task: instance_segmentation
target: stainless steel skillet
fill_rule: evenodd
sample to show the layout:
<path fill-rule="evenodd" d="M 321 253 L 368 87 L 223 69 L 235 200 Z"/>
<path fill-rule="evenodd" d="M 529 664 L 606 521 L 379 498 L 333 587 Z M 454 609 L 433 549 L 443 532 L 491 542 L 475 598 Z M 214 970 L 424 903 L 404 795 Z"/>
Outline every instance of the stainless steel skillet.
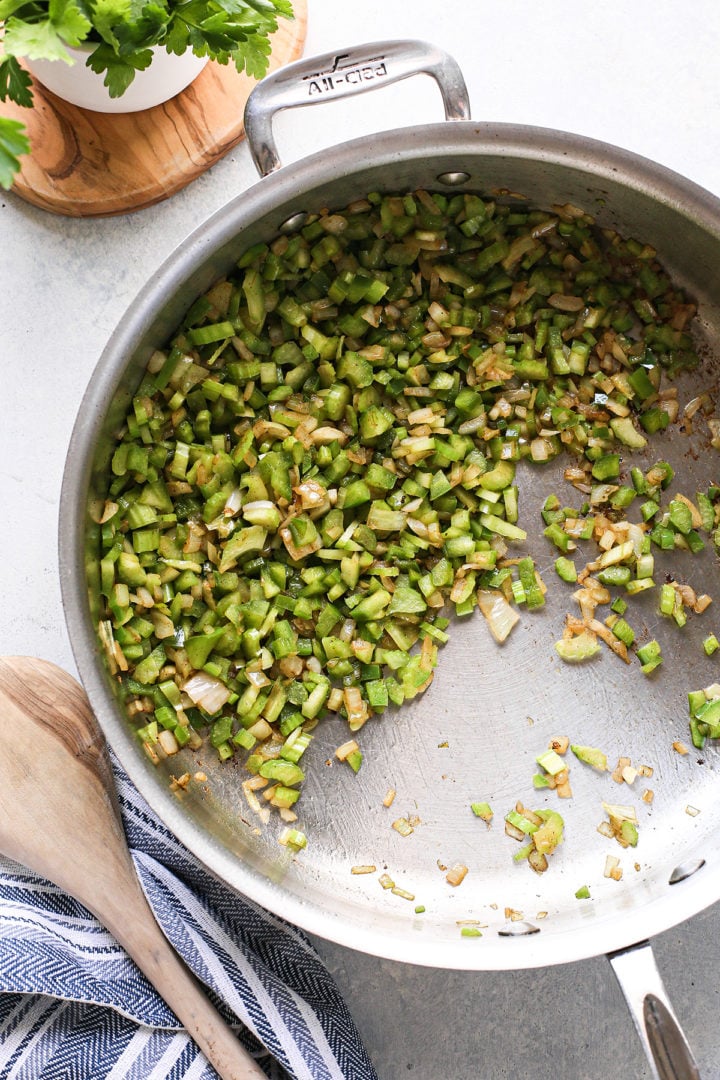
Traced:
<path fill-rule="evenodd" d="M 544 610 L 526 615 L 504 647 L 494 645 L 479 617 L 455 627 L 430 691 L 396 714 L 389 712 L 361 731 L 365 762 L 358 777 L 330 760 L 346 733 L 340 721 L 330 720 L 318 729 L 301 813 L 310 846 L 296 859 L 277 844 L 276 829 L 260 827 L 240 790 L 240 772 L 200 755 L 209 783 L 179 803 L 168 788 L 168 772 L 150 765 L 133 739 L 104 668 L 94 631 L 93 529 L 87 526 L 87 504 L 101 488 L 111 438 L 151 351 L 166 339 L 193 298 L 229 269 L 245 248 L 273 236 L 299 214 L 344 205 L 371 190 L 477 190 L 542 206 L 570 202 L 592 212 L 600 222 L 655 245 L 669 270 L 699 301 L 697 333 L 708 354 L 708 367 L 680 385 L 682 401 L 714 385 L 718 375 L 711 356 L 720 338 L 720 202 L 675 173 L 616 148 L 555 131 L 471 122 L 461 75 L 448 58 L 422 43 L 380 43 L 296 64 L 262 83 L 249 104 L 246 129 L 254 156 L 268 176 L 197 229 L 157 272 L 123 318 L 98 365 L 79 413 L 67 461 L 61 502 L 60 549 L 64 605 L 79 671 L 108 740 L 154 810 L 205 863 L 236 889 L 312 932 L 371 953 L 427 965 L 482 970 L 537 966 L 620 952 L 613 960 L 645 1042 L 668 1042 L 671 1063 L 687 1058 L 681 1036 L 663 1010 L 664 996 L 648 950 L 631 948 L 720 899 L 720 861 L 716 844 L 718 768 L 716 749 L 680 756 L 671 746 L 677 739 L 688 743 L 686 694 L 717 680 L 717 662 L 705 656 L 700 641 L 716 625 L 712 608 L 680 632 L 657 615 L 653 598 L 636 601 L 634 621 L 661 642 L 667 664 L 653 680 L 606 653 L 594 664 L 571 669 L 557 660 L 553 647 L 572 602 L 552 572 L 553 553 L 541 536 L 539 506 L 550 491 L 571 503 L 575 493 L 562 482 L 562 465 L 524 469 L 520 476 L 522 520 L 532 538 L 527 547 L 552 586 Z M 422 71 L 431 73 L 442 89 L 450 123 L 404 128 L 346 143 L 280 169 L 269 129 L 276 110 L 356 92 Z M 531 786 L 535 758 L 557 734 L 652 767 L 653 804 L 641 801 L 642 780 L 624 789 L 576 764 L 572 772 L 574 799 L 563 806 L 567 839 L 542 878 L 511 861 L 515 848 L 496 822 L 489 830 L 468 811 L 472 801 L 490 801 L 498 823 L 518 799 L 537 807 L 556 804 Z M 678 490 L 691 494 L 719 478 L 714 454 L 701 427 L 693 435 L 675 434 L 637 459 L 646 468 L 661 456 L 676 468 Z M 630 853 L 597 834 L 602 799 L 637 805 L 641 843 Z M 707 552 L 666 564 L 679 577 L 713 594 L 719 581 L 715 555 Z M 663 1065 L 663 1051 L 655 1050 L 653 1067 L 658 1076 L 693 1076 L 691 1063 Z M 470 867 L 463 885 L 453 890 L 440 867 L 460 862 Z M 621 855 L 624 876 L 618 882 L 602 876 L 606 853 Z M 413 835 L 403 838 L 390 827 L 396 816 L 418 817 Z M 416 897 L 413 903 L 379 886 L 380 871 Z M 461 937 L 459 923 L 478 924 L 482 938 Z M 350 872 L 357 864 L 375 864 L 379 873 L 357 877 Z M 592 900 L 578 901 L 574 892 L 588 884 Z M 398 792 L 391 810 L 382 805 L 390 787 Z"/>

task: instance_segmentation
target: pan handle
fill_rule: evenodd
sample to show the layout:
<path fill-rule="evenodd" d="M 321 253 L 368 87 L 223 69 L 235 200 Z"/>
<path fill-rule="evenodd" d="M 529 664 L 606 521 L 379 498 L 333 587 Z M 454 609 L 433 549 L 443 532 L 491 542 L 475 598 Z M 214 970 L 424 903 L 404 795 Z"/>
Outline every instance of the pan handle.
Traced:
<path fill-rule="evenodd" d="M 700 1080 L 700 1073 L 689 1046 L 668 998 L 648 940 L 607 955 L 622 990 L 649 1062 L 654 1080 Z"/>
<path fill-rule="evenodd" d="M 441 92 L 447 120 L 470 120 L 468 92 L 459 66 L 452 57 L 432 44 L 415 40 L 370 43 L 301 60 L 282 67 L 262 80 L 253 90 L 247 101 L 244 116 L 245 133 L 254 163 L 262 177 L 280 168 L 281 164 L 272 131 L 272 121 L 275 114 L 285 109 L 310 105 L 370 91 L 417 74 L 428 74 L 435 80 Z"/>

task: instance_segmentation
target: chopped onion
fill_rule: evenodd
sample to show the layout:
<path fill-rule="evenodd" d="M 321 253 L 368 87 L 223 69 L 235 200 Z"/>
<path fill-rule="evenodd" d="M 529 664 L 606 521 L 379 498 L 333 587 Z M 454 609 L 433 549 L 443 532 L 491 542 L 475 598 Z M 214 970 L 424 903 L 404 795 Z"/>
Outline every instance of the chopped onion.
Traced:
<path fill-rule="evenodd" d="M 482 413 L 475 417 L 463 422 L 458 428 L 458 433 L 462 435 L 471 434 L 485 426 L 486 422 L 486 417 L 484 413 Z"/>
<path fill-rule="evenodd" d="M 172 621 L 168 616 L 161 612 L 153 609 L 150 614 L 150 619 L 153 625 L 155 634 L 159 640 L 175 636 L 175 627 Z"/>
<path fill-rule="evenodd" d="M 273 421 L 263 419 L 259 419 L 253 426 L 253 433 L 257 442 L 262 442 L 266 440 L 283 440 L 291 435 L 290 429 L 284 425 Z"/>
<path fill-rule="evenodd" d="M 711 445 L 716 449 L 720 449 L 720 420 L 713 418 L 707 420 L 709 430 L 712 436 Z"/>
<path fill-rule="evenodd" d="M 271 684 L 271 680 L 267 677 L 263 671 L 253 670 L 246 670 L 246 675 L 249 683 L 258 688 L 262 688 Z"/>
<path fill-rule="evenodd" d="M 354 740 L 349 740 L 337 748 L 335 752 L 335 757 L 340 761 L 345 761 L 351 753 L 353 753 L 359 749 L 358 743 Z"/>
<path fill-rule="evenodd" d="M 541 437 L 537 437 L 530 442 L 530 454 L 533 461 L 539 462 L 549 460 L 553 453 L 553 447 L 547 438 Z"/>
<path fill-rule="evenodd" d="M 668 414 L 670 423 L 675 423 L 679 413 L 679 402 L 676 400 L 670 399 L 662 401 L 661 406 L 664 411 Z"/>
<path fill-rule="evenodd" d="M 540 873 L 544 873 L 548 868 L 548 862 L 545 854 L 533 849 L 528 853 L 528 863 L 535 872 Z"/>
<path fill-rule="evenodd" d="M 367 704 L 364 700 L 358 687 L 349 687 L 344 689 L 343 694 L 343 698 L 347 716 L 348 724 L 351 731 L 358 730 L 366 721 L 369 717 L 369 709 Z"/>
<path fill-rule="evenodd" d="M 340 687 L 336 687 L 331 690 L 327 700 L 327 707 L 330 712 L 338 712 L 343 704 L 343 692 Z M 307 730 L 307 723 L 304 728 Z"/>
<path fill-rule="evenodd" d="M 501 593 L 493 590 L 479 590 L 477 594 L 478 604 L 488 623 L 491 632 L 498 643 L 504 642 L 518 621 L 520 617 Z"/>
<path fill-rule="evenodd" d="M 170 756 L 178 752 L 180 748 L 174 734 L 171 730 L 164 729 L 159 732 L 158 737 L 158 742 L 166 754 Z"/>
<path fill-rule="evenodd" d="M 325 487 L 313 479 L 307 479 L 293 489 L 296 495 L 300 498 L 301 506 L 303 510 L 309 510 L 324 506 L 328 501 L 328 493 Z"/>
<path fill-rule="evenodd" d="M 242 495 L 240 489 L 235 487 L 227 497 L 223 511 L 226 516 L 231 516 L 237 513 L 241 506 L 242 502 Z"/>
<path fill-rule="evenodd" d="M 118 512 L 119 506 L 117 503 L 110 500 L 107 500 L 104 505 L 102 512 L 97 522 L 100 525 L 104 524 L 112 518 Z"/>
<path fill-rule="evenodd" d="M 391 889 L 392 894 L 399 896 L 404 899 L 411 901 L 415 900 L 415 895 L 399 887 L 396 886 Z"/>
<path fill-rule="evenodd" d="M 181 688 L 190 698 L 194 704 L 199 706 L 205 712 L 210 715 L 217 713 L 227 702 L 231 693 L 230 689 L 219 679 L 205 672 L 201 671 L 196 673 L 187 680 Z"/>
<path fill-rule="evenodd" d="M 458 863 L 451 868 L 446 875 L 446 881 L 451 885 L 456 887 L 461 884 L 468 872 L 468 867 L 463 864 Z"/>
<path fill-rule="evenodd" d="M 269 821 L 271 812 L 268 806 L 263 807 L 260 803 L 255 793 L 254 789 L 261 786 L 253 783 L 253 781 L 264 778 L 254 777 L 249 780 L 242 783 L 242 788 L 249 806 L 261 819 L 265 825 Z"/>
<path fill-rule="evenodd" d="M 278 663 L 278 667 L 281 672 L 286 678 L 295 679 L 301 675 L 305 665 L 302 658 L 298 656 L 288 656 L 281 659 Z"/>
<path fill-rule="evenodd" d="M 627 820 L 636 825 L 638 821 L 636 809 L 632 806 L 616 804 L 612 804 L 602 801 L 603 810 L 607 813 L 609 818 L 613 821 L 621 822 Z"/>
<path fill-rule="evenodd" d="M 306 556 L 311 554 L 322 547 L 322 540 L 319 533 L 314 540 L 302 546 L 298 547 L 294 543 L 291 531 L 287 526 L 283 526 L 279 530 L 280 535 L 287 550 L 291 558 L 296 561 L 302 561 Z"/>
<path fill-rule="evenodd" d="M 400 834 L 401 836 L 406 837 L 412 834 L 414 830 L 407 818 L 402 817 L 395 820 L 392 824 L 392 828 Z"/>
<path fill-rule="evenodd" d="M 346 443 L 348 439 L 348 435 L 344 432 L 331 426 L 317 427 L 312 433 L 311 438 L 314 445 L 328 445 L 336 441 L 342 445 Z"/>
<path fill-rule="evenodd" d="M 606 857 L 604 872 L 604 876 L 608 878 L 613 878 L 617 881 L 622 874 L 622 872 L 619 867 L 620 861 L 616 856 L 608 855 Z"/>
<path fill-rule="evenodd" d="M 259 741 L 264 741 L 272 736 L 272 728 L 264 718 L 260 717 L 252 726 L 246 730 Z"/>

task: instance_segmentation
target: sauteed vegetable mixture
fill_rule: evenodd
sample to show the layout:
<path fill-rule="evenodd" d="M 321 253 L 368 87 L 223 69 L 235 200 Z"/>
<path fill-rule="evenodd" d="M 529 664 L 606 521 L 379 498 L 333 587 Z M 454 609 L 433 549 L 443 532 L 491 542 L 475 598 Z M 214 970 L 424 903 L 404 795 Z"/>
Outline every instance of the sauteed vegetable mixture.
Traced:
<path fill-rule="evenodd" d="M 591 216 L 568 204 L 535 211 L 518 199 L 418 192 L 369 196 L 341 210 L 309 216 L 299 230 L 246 251 L 233 273 L 193 304 L 168 349 L 154 354 L 117 440 L 105 506 L 98 513 L 102 536 L 101 581 L 106 607 L 99 630 L 112 672 L 123 683 L 130 717 L 151 760 L 210 743 L 221 759 L 241 758 L 262 801 L 293 823 L 313 727 L 329 711 L 341 713 L 354 734 L 374 715 L 413 698 L 428 688 L 452 622 L 479 609 L 499 643 L 518 623 L 518 607 L 541 608 L 547 586 L 523 548 L 515 470 L 524 460 L 538 467 L 561 454 L 579 501 L 572 509 L 553 497 L 543 506 L 544 534 L 557 548 L 556 574 L 577 586 L 578 615 L 569 615 L 557 652 L 568 662 L 588 660 L 604 644 L 649 675 L 663 660 L 656 642 L 637 647 L 627 607 L 634 594 L 656 587 L 662 612 L 679 623 L 710 601 L 675 583 L 654 580 L 654 551 L 681 546 L 695 552 L 716 529 L 720 491 L 669 495 L 673 472 L 663 461 L 644 472 L 625 459 L 679 417 L 673 375 L 699 362 L 688 329 L 695 305 L 670 282 L 651 247 L 596 226 Z M 579 539 L 597 541 L 597 558 L 577 567 L 572 555 Z M 357 772 L 363 757 L 353 737 L 338 756 Z M 300 847 L 304 834 L 292 829 L 284 839 Z M 702 713 L 694 713 L 695 736 L 703 738 Z M 613 605 L 607 620 L 595 617 L 602 604 Z M 637 499 L 638 521 L 630 522 L 628 507 Z M 711 412 L 710 401 L 699 399 L 697 413 Z"/>

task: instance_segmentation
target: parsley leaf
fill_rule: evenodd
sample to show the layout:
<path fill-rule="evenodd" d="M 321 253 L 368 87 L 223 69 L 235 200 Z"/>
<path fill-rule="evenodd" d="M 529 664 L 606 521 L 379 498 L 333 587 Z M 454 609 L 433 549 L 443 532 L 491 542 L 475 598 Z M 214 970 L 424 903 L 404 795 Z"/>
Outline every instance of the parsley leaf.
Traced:
<path fill-rule="evenodd" d="M 111 98 L 120 97 L 132 82 L 135 76 L 136 71 L 143 70 L 149 66 L 152 60 L 152 53 L 150 49 L 143 49 L 130 55 L 120 57 L 107 43 L 101 43 L 89 57 L 88 64 L 97 74 L 105 73 L 104 84 L 108 89 Z"/>
<path fill-rule="evenodd" d="M 92 20 L 93 26 L 103 40 L 117 47 L 117 39 L 114 32 L 114 27 L 132 18 L 131 0 L 94 0 L 92 7 Z"/>
<path fill-rule="evenodd" d="M 244 4 L 253 9 L 259 14 L 266 18 L 274 19 L 275 13 L 290 19 L 294 17 L 292 6 L 290 0 L 243 0 Z"/>
<path fill-rule="evenodd" d="M 92 28 L 92 24 L 82 12 L 76 0 L 49 0 L 49 17 L 54 27 L 65 43 L 71 46 L 77 46 L 85 39 Z"/>
<path fill-rule="evenodd" d="M 12 16 L 5 25 L 4 46 L 6 54 L 17 56 L 26 56 L 33 59 L 61 60 L 71 65 L 72 61 L 57 30 L 48 18 L 34 23 L 24 22 Z"/>
<path fill-rule="evenodd" d="M 76 46 L 86 38 L 91 29 L 91 23 L 81 12 L 76 0 L 49 0 L 47 16 L 29 22 L 16 15 L 9 18 L 5 24 L 4 47 L 7 56 L 26 56 L 32 59 L 60 60 L 71 65 L 72 61 L 66 49 L 66 45 Z"/>
<path fill-rule="evenodd" d="M 0 0 L 0 21 L 4 21 L 28 4 L 28 0 Z"/>
<path fill-rule="evenodd" d="M 4 59 L 0 59 L 0 100 L 10 99 L 22 105 L 31 105 L 30 81 L 14 57 L 55 60 L 72 63 L 65 46 L 75 46 L 86 40 L 91 32 L 100 40 L 89 57 L 88 66 L 98 74 L 104 74 L 104 83 L 113 98 L 121 96 L 134 79 L 136 71 L 146 69 L 152 61 L 151 46 L 162 45 L 171 53 L 179 55 L 191 49 L 197 56 L 207 56 L 224 65 L 232 60 L 237 70 L 258 79 L 265 75 L 271 50 L 269 36 L 277 30 L 279 16 L 293 18 L 292 0 L 0 0 L 0 26 L 4 19 Z"/>
<path fill-rule="evenodd" d="M 114 27 L 115 34 L 119 44 L 118 53 L 122 56 L 126 57 L 140 49 L 145 49 L 159 43 L 165 36 L 168 21 L 171 16 L 170 10 L 158 3 L 152 2 L 144 4 L 137 18 L 120 23 Z"/>
<path fill-rule="evenodd" d="M 32 105 L 33 97 L 31 90 L 31 79 L 28 73 L 21 67 L 14 56 L 6 56 L 0 63 L 0 100 L 10 100 L 23 107 L 28 107 Z"/>
<path fill-rule="evenodd" d="M 180 55 L 186 51 L 190 44 L 190 35 L 188 25 L 179 19 L 175 18 L 169 23 L 166 37 L 164 40 L 164 44 L 168 52 L 178 55 Z"/>
<path fill-rule="evenodd" d="M 249 77 L 260 79 L 265 75 L 272 46 L 267 37 L 260 34 L 253 34 L 248 39 L 232 52 L 232 58 L 239 73 L 245 70 Z"/>
<path fill-rule="evenodd" d="M 18 121 L 0 116 L 0 187 L 7 189 L 11 187 L 15 174 L 21 166 L 17 155 L 28 153 L 29 149 L 29 143 L 24 131 L 23 125 Z"/>

